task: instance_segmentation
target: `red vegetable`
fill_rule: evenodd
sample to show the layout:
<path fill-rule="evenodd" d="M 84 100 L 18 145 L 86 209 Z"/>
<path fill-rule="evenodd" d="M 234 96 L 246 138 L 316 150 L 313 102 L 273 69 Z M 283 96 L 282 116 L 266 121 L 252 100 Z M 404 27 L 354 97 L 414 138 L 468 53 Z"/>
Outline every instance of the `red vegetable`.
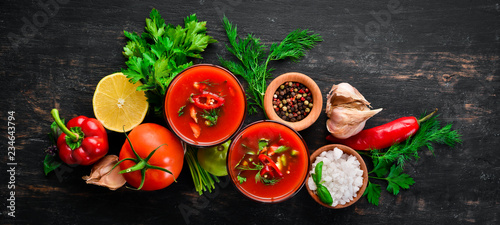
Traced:
<path fill-rule="evenodd" d="M 197 138 L 201 135 L 201 128 L 198 124 L 190 122 L 189 124 L 191 128 L 191 130 L 193 131 L 193 135 L 196 139 Z"/>
<path fill-rule="evenodd" d="M 225 101 L 226 100 L 222 97 L 213 93 L 207 91 L 203 91 L 203 93 L 192 97 L 193 100 L 195 105 L 199 108 L 207 110 L 214 109 L 219 107 L 223 105 Z"/>
<path fill-rule="evenodd" d="M 56 123 L 63 133 L 59 137 L 57 140 L 57 145 L 59 152 L 59 156 L 63 162 L 68 163 L 66 164 L 91 165 L 106 155 L 109 148 L 106 130 L 99 121 L 93 118 L 89 118 L 84 116 L 79 116 L 72 119 L 65 126 L 61 120 L 57 109 L 53 109 L 51 113 Z"/>
<path fill-rule="evenodd" d="M 437 108 L 436 110 L 418 121 L 414 116 L 408 117 L 403 117 L 383 125 L 363 130 L 357 134 L 346 139 L 339 139 L 334 137 L 330 134 L 325 138 L 329 141 L 346 145 L 356 150 L 365 150 L 382 149 L 387 148 L 396 143 L 399 143 L 405 140 L 418 131 L 420 123 L 428 119 L 437 112 Z"/>
<path fill-rule="evenodd" d="M 118 164 L 123 171 L 120 171 L 130 185 L 138 189 L 147 190 L 156 190 L 164 188 L 172 184 L 179 175 L 183 167 L 184 151 L 181 142 L 174 134 L 164 127 L 153 123 L 146 123 L 138 126 L 131 131 L 120 152 Z"/>
<path fill-rule="evenodd" d="M 263 176 L 267 174 L 270 179 L 278 178 L 282 178 L 283 176 L 282 172 L 280 170 L 272 159 L 266 155 L 262 154 L 261 153 L 258 157 L 259 161 L 264 165 L 264 168 L 260 170 L 260 175 Z"/>

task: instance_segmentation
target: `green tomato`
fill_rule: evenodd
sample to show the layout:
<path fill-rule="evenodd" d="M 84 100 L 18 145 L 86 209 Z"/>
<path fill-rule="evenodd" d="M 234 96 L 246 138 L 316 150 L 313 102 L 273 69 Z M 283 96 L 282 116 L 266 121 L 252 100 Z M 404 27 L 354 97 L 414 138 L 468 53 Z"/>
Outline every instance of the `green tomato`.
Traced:
<path fill-rule="evenodd" d="M 224 176 L 228 175 L 227 170 L 226 161 L 228 149 L 231 142 L 230 140 L 220 145 L 208 148 L 202 148 L 198 149 L 197 157 L 201 167 L 210 173 L 216 176 Z"/>

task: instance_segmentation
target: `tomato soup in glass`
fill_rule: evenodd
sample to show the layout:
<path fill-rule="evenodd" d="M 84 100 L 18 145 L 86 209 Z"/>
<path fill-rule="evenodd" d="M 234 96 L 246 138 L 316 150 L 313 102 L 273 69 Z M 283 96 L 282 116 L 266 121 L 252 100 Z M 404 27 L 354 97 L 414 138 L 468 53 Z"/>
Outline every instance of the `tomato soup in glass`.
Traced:
<path fill-rule="evenodd" d="M 309 152 L 307 146 L 301 136 L 294 130 L 288 126 L 276 121 L 265 120 L 253 123 L 244 128 L 234 139 L 231 145 L 227 158 L 227 166 L 228 172 L 233 183 L 241 193 L 253 200 L 261 202 L 272 203 L 281 202 L 290 198 L 296 194 L 303 186 L 309 170 Z"/>
<path fill-rule="evenodd" d="M 164 107 L 166 120 L 174 132 L 178 136 L 184 141 L 189 144 L 202 147 L 218 145 L 228 140 L 236 133 L 243 124 L 246 113 L 246 95 L 241 85 L 235 76 L 227 70 L 218 66 L 207 64 L 199 64 L 188 68 L 176 76 L 169 85 L 165 98 L 165 103 Z"/>

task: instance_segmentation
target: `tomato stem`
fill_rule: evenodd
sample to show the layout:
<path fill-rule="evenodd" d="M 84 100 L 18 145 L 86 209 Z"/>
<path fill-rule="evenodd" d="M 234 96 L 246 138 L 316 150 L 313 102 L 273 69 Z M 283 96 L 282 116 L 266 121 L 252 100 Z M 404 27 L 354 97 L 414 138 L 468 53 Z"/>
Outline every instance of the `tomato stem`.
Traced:
<path fill-rule="evenodd" d="M 114 165 L 113 169 L 118 165 L 124 161 L 129 160 L 133 161 L 137 164 L 128 168 L 120 171 L 119 173 L 121 174 L 128 173 L 136 171 L 141 171 L 141 182 L 138 188 L 133 190 L 140 190 L 143 186 L 145 182 L 146 171 L 149 169 L 155 169 L 160 170 L 164 172 L 166 172 L 172 175 L 175 182 L 177 182 L 175 177 L 172 172 L 167 169 L 149 164 L 148 162 L 157 150 L 161 147 L 168 144 L 162 144 L 152 151 L 149 154 L 145 159 L 141 158 L 134 148 L 131 141 L 128 136 L 124 129 L 124 133 L 129 144 L 132 150 L 136 157 L 136 159 L 132 158 L 126 158 L 122 160 L 121 160 L 116 164 Z"/>
<path fill-rule="evenodd" d="M 119 172 L 120 174 L 134 172 L 134 171 L 143 170 L 145 167 L 146 169 L 147 162 L 143 160 L 140 160 L 137 164 L 133 166 Z"/>

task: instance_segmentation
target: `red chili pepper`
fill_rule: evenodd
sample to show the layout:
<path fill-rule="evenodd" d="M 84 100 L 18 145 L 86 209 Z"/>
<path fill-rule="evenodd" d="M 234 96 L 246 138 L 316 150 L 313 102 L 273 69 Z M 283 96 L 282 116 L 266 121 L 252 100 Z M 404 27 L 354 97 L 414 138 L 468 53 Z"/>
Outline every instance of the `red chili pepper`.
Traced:
<path fill-rule="evenodd" d="M 346 145 L 356 150 L 365 150 L 382 149 L 387 148 L 396 143 L 400 143 L 416 133 L 419 128 L 420 123 L 428 119 L 436 113 L 438 109 L 418 121 L 414 116 L 408 117 L 403 117 L 395 120 L 383 125 L 363 130 L 359 133 L 346 139 L 338 139 L 329 134 L 326 139 L 329 141 Z"/>
<path fill-rule="evenodd" d="M 109 148 L 106 130 L 99 121 L 93 118 L 89 118 L 84 116 L 79 116 L 72 119 L 65 126 L 61 120 L 57 109 L 53 109 L 51 113 L 56 123 L 63 133 L 57 138 L 57 145 L 59 152 L 59 156 L 63 162 L 72 165 L 72 164 L 85 165 L 91 165 L 106 155 Z"/>
<path fill-rule="evenodd" d="M 192 97 L 193 100 L 195 105 L 200 108 L 208 110 L 217 108 L 223 105 L 225 101 L 226 100 L 222 97 L 216 94 L 207 91 L 203 91 L 202 94 L 196 95 Z"/>
<path fill-rule="evenodd" d="M 262 176 L 266 174 L 270 175 L 271 177 L 269 178 L 282 178 L 283 176 L 283 174 L 271 158 L 266 155 L 262 154 L 259 154 L 258 158 L 260 162 L 264 165 L 264 168 L 260 171 L 261 175 Z"/>

